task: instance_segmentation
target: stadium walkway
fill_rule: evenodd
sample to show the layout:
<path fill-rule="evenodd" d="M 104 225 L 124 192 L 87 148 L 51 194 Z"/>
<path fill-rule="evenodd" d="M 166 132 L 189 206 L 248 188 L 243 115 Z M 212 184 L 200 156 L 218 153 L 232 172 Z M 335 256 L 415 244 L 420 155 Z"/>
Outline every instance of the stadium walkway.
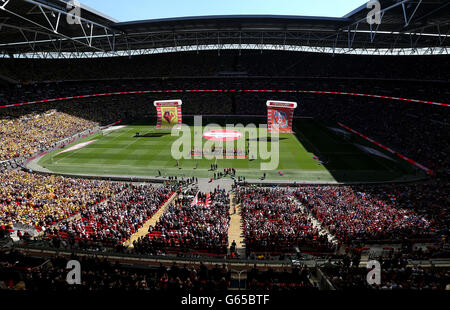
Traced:
<path fill-rule="evenodd" d="M 210 182 L 210 179 L 204 178 L 199 178 L 198 181 L 198 186 L 200 191 L 204 193 L 211 192 L 213 192 L 215 188 L 219 187 L 220 189 L 224 189 L 228 192 L 232 190 L 233 180 L 229 179 L 230 178 L 217 179 Z"/>
<path fill-rule="evenodd" d="M 124 246 L 132 248 L 133 246 L 133 242 L 146 235 L 147 235 L 149 227 L 154 225 L 158 222 L 160 218 L 164 213 L 168 206 L 175 200 L 178 195 L 177 193 L 174 193 L 167 201 L 144 225 L 127 240 L 123 243 Z"/>
<path fill-rule="evenodd" d="M 230 215 L 230 223 L 228 231 L 228 249 L 230 249 L 232 242 L 235 241 L 236 243 L 236 251 L 241 258 L 245 258 L 245 243 L 243 235 L 242 224 L 242 220 L 240 210 L 240 204 L 235 205 L 234 194 L 230 192 L 230 207 L 229 211 Z M 234 215 L 234 208 L 236 208 L 236 212 Z"/>

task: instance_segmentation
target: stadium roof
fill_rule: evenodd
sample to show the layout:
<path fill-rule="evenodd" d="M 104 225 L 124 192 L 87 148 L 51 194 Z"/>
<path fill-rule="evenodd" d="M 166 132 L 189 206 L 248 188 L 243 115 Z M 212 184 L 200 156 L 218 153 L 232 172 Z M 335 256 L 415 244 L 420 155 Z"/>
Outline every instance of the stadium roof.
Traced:
<path fill-rule="evenodd" d="M 186 51 L 233 49 L 260 49 L 340 53 L 373 54 L 448 54 L 450 30 L 450 0 L 379 0 L 381 24 L 369 24 L 367 20 L 368 13 L 373 9 L 363 5 L 341 18 L 301 16 L 249 15 L 186 17 L 126 22 L 120 22 L 83 5 L 78 8 L 68 4 L 66 0 L 0 0 L 0 57 L 38 57 L 43 58 L 119 56 Z"/>

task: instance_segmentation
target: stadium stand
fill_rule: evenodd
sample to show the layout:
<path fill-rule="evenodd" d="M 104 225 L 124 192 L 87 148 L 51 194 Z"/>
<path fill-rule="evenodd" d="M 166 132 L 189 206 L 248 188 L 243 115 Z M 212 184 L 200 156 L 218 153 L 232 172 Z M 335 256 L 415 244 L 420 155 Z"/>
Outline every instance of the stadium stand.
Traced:
<path fill-rule="evenodd" d="M 367 272 L 367 268 L 354 266 L 335 266 L 337 265 L 324 266 L 322 269 L 329 278 L 335 287 L 342 290 L 360 289 L 385 290 L 399 290 L 403 289 L 410 290 L 444 290 L 448 284 L 449 276 L 448 270 L 444 268 L 426 268 L 418 266 L 414 267 L 407 267 L 407 263 L 403 261 L 396 262 L 394 259 L 392 260 L 383 261 L 382 267 L 385 272 L 382 276 L 380 285 L 369 285 L 366 280 Z"/>
<path fill-rule="evenodd" d="M 111 197 L 120 192 L 123 186 L 122 184 L 93 180 L 68 178 L 60 176 L 50 175 L 41 175 L 15 170 L 3 173 L 0 176 L 2 186 L 0 189 L 0 204 L 1 208 L 0 219 L 0 224 L 11 227 L 15 224 L 21 224 L 30 226 L 39 230 L 44 229 L 78 213 L 83 209 L 97 204 L 106 199 Z"/>
<path fill-rule="evenodd" d="M 206 194 L 199 192 L 194 195 L 183 196 L 172 203 L 154 227 L 150 227 L 148 235 L 143 237 L 133 244 L 136 252 L 142 254 L 148 254 L 175 253 L 179 254 L 188 253 L 208 255 L 223 255 L 227 253 L 227 249 L 228 241 L 227 237 L 229 224 L 229 201 L 228 194 L 223 190 L 217 190 L 216 188 L 214 192 Z"/>
<path fill-rule="evenodd" d="M 63 50 L 76 56 L 51 59 L 53 50 L 46 37 L 36 43 L 39 49 L 31 52 L 19 42 L 21 20 L 3 25 L 5 10 L 1 10 L 0 79 L 0 290 L 59 291 L 135 291 L 181 293 L 212 293 L 245 289 L 258 292 L 335 290 L 426 290 L 441 291 L 450 289 L 449 248 L 450 201 L 448 178 L 449 171 L 448 112 L 450 65 L 448 51 L 439 55 L 418 55 L 420 48 L 446 48 L 448 34 L 441 38 L 448 23 L 447 8 L 436 0 L 429 12 L 417 11 L 430 23 L 427 27 L 428 35 L 419 36 L 413 49 L 408 31 L 417 31 L 423 24 L 413 20 L 410 27 L 403 26 L 403 14 L 389 13 L 390 23 L 372 42 L 359 34 L 354 47 L 348 47 L 347 35 L 333 44 L 323 39 L 316 48 L 333 48 L 331 53 L 263 49 L 262 45 L 251 50 L 228 50 L 169 52 L 178 37 L 182 41 L 190 27 L 208 37 L 201 29 L 211 27 L 223 36 L 221 27 L 229 21 L 230 32 L 247 24 L 288 29 L 293 25 L 311 29 L 319 36 L 351 28 L 364 12 L 360 9 L 341 19 L 314 19 L 311 25 L 302 17 L 249 17 L 217 17 L 117 23 L 84 8 L 89 17 L 106 26 L 105 31 L 117 35 L 117 50 L 104 52 L 106 57 L 88 57 L 91 48 L 69 37 L 70 46 L 64 44 Z M 201 115 L 236 122 L 246 118 L 262 118 L 267 116 L 266 100 L 298 101 L 295 119 L 311 118 L 325 124 L 344 125 L 403 156 L 428 168 L 431 172 L 425 177 L 417 173 L 415 180 L 399 177 L 392 183 L 307 184 L 305 180 L 287 183 L 261 179 L 247 182 L 235 174 L 216 177 L 216 170 L 207 171 L 215 178 L 201 180 L 185 177 L 183 171 L 165 178 L 163 165 L 157 177 L 143 183 L 135 177 L 103 175 L 90 178 L 33 172 L 26 164 L 38 155 L 64 147 L 70 142 L 94 133 L 111 124 L 154 120 L 156 114 L 152 101 L 178 99 L 183 100 L 183 117 Z M 160 54 L 117 56 L 126 51 L 121 39 L 168 31 L 176 34 L 167 41 L 144 43 L 139 48 L 169 48 Z M 242 218 L 240 229 L 245 243 L 245 256 L 235 257 L 228 238 L 232 205 Z M 82 283 L 74 286 L 66 282 L 66 263 L 71 259 L 82 263 Z M 372 259 L 379 261 L 383 271 L 380 284 L 368 284 L 366 264 Z M 33 19 L 28 1 L 14 1 L 27 17 Z M 280 44 L 293 33 L 266 38 L 272 44 Z M 415 50 L 411 55 L 395 54 L 393 46 Z M 143 227 L 145 235 L 133 241 L 131 237 Z M 433 22 L 445 21 L 435 34 Z M 336 49 L 349 49 L 349 54 L 334 53 Z M 106 38 L 96 33 L 94 44 Z M 30 53 L 47 59 L 27 59 Z M 373 52 L 379 49 L 391 51 L 383 55 Z M 243 34 L 247 44 L 259 44 L 254 42 Z M 368 55 L 351 55 L 361 49 Z M 156 223 L 147 229 L 148 221 L 153 218 Z M 211 39 L 205 38 L 202 45 L 211 45 Z M 237 36 L 223 40 L 236 43 Z M 300 40 L 294 44 L 310 44 Z M 344 164 L 351 166 L 350 157 Z"/>
<path fill-rule="evenodd" d="M 275 190 L 265 189 L 242 189 L 239 193 L 239 201 L 242 205 L 243 222 L 247 253 L 257 255 L 261 252 L 269 252 L 273 256 L 280 255 L 280 253 L 295 252 L 295 247 L 300 248 L 304 252 L 317 252 L 331 250 L 332 247 L 326 236 L 320 234 L 317 228 L 313 226 L 305 211 L 303 210 L 292 200 L 293 194 L 286 190 L 280 189 Z"/>
<path fill-rule="evenodd" d="M 414 211 L 396 208 L 385 201 L 375 199 L 366 193 L 352 189 L 351 187 L 329 187 L 311 188 L 303 187 L 296 192 L 297 197 L 305 204 L 318 220 L 322 222 L 325 228 L 345 243 L 360 239 L 366 242 L 372 240 L 400 240 L 406 237 L 414 239 L 420 237 L 425 238 L 429 237 L 433 234 L 433 229 L 428 221 L 422 217 L 415 214 Z"/>
<path fill-rule="evenodd" d="M 102 205 L 85 208 L 80 211 L 80 218 L 68 221 L 61 221 L 52 229 L 47 229 L 42 239 L 50 239 L 54 247 L 71 248 L 80 248 L 105 247 L 116 248 L 120 251 L 122 244 L 146 222 L 173 193 L 169 188 L 155 188 L 143 185 L 139 186 L 130 185 L 110 200 L 105 201 Z"/>
<path fill-rule="evenodd" d="M 250 93 L 238 91 L 234 93 L 214 92 L 163 94 L 162 99 L 171 99 L 180 98 L 185 102 L 192 103 L 183 107 L 185 114 L 265 115 L 266 111 L 261 102 L 275 99 L 296 101 L 302 103 L 296 112 L 297 116 L 310 117 L 342 123 L 372 138 L 433 170 L 445 170 L 448 166 L 448 147 L 441 142 L 446 136 L 446 125 L 448 121 L 448 113 L 441 113 L 441 107 L 426 104 L 396 101 L 390 99 L 326 94 L 294 94 Z M 22 97 L 14 96 L 8 99 L 8 103 L 17 103 L 32 100 L 59 98 L 69 96 L 124 91 L 155 90 L 240 90 L 264 89 L 273 90 L 318 90 L 381 95 L 417 99 L 427 99 L 445 103 L 448 93 L 448 78 L 438 83 L 421 82 L 419 88 L 416 81 L 374 80 L 344 80 L 337 78 L 330 80 L 299 79 L 294 83 L 285 79 L 215 78 L 192 79 L 192 78 L 154 81 L 152 80 L 116 80 L 106 81 L 54 83 L 46 84 L 44 95 L 41 84 L 25 87 L 30 91 L 13 90 Z M 47 113 L 51 109 L 96 123 L 106 125 L 121 120 L 134 119 L 138 117 L 154 117 L 155 111 L 148 108 L 148 102 L 161 99 L 161 94 L 135 94 L 126 95 L 99 97 L 35 104 L 0 110 L 1 116 L 15 119 L 27 112 Z M 412 133 L 409 128 L 415 128 Z"/>
<path fill-rule="evenodd" d="M 58 112 L 54 110 L 50 110 L 43 114 L 35 114 L 25 115 L 19 118 L 13 119 L 1 119 L 0 128 L 2 136 L 2 141 L 0 147 L 0 161 L 4 161 L 21 157 L 28 157 L 49 148 L 57 142 L 66 138 L 72 136 L 85 130 L 93 129 L 96 124 L 87 120 Z"/>

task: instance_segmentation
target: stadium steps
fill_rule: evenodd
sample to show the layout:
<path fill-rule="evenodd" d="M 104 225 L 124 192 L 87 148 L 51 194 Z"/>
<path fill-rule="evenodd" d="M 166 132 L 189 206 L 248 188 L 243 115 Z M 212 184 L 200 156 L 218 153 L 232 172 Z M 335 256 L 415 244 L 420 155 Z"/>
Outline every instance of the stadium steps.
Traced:
<path fill-rule="evenodd" d="M 337 238 L 326 229 L 323 226 L 301 202 L 294 198 L 290 198 L 297 204 L 298 207 L 304 211 L 307 215 L 313 226 L 319 230 L 320 234 L 325 234 L 327 237 L 329 242 L 337 246 L 338 242 Z"/>
<path fill-rule="evenodd" d="M 154 226 L 159 220 L 161 216 L 162 216 L 169 205 L 175 200 L 178 195 L 177 193 L 173 193 L 172 195 L 155 214 L 146 222 L 145 223 L 138 231 L 131 235 L 131 237 L 122 244 L 126 247 L 133 248 L 133 242 L 137 240 L 142 237 L 147 235 L 150 226 Z"/>
<path fill-rule="evenodd" d="M 246 286 L 247 280 L 247 272 L 243 271 L 239 276 L 239 273 L 237 272 L 232 272 L 230 282 L 230 287 L 227 289 L 230 291 L 235 291 L 244 290 L 248 287 Z"/>
<path fill-rule="evenodd" d="M 238 256 L 245 259 L 245 244 L 243 231 L 242 226 L 242 221 L 240 209 L 240 204 L 236 205 L 235 202 L 233 193 L 230 193 L 230 207 L 229 211 L 230 215 L 230 223 L 228 233 L 228 251 L 230 248 L 233 241 L 235 239 Z M 236 214 L 234 214 L 234 206 L 236 209 Z"/>
<path fill-rule="evenodd" d="M 315 287 L 320 288 L 320 281 L 317 276 L 310 276 L 309 280 L 311 284 Z"/>

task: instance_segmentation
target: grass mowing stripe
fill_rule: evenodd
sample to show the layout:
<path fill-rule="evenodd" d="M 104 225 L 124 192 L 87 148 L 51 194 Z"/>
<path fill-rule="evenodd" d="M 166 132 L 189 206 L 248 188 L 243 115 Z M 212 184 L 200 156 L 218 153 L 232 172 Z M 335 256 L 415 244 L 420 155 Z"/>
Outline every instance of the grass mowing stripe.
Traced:
<path fill-rule="evenodd" d="M 51 171 L 72 173 L 153 176 L 157 175 L 157 170 L 166 171 L 168 175 L 181 175 L 203 177 L 212 177 L 214 172 L 208 171 L 214 160 L 203 158 L 199 160 L 189 159 L 183 159 L 179 160 L 182 170 L 174 166 L 176 162 L 171 155 L 171 146 L 179 137 L 173 136 L 166 130 L 155 130 L 154 125 L 130 125 L 106 136 L 97 136 L 96 142 L 68 156 L 63 156 L 55 163 L 50 163 L 47 155 L 38 162 L 47 166 Z M 398 177 L 400 173 L 396 170 L 392 170 L 393 166 L 387 167 L 388 163 L 379 162 L 338 135 L 334 135 L 325 125 L 312 120 L 302 120 L 295 123 L 296 134 L 281 134 L 279 144 L 279 165 L 274 171 L 266 171 L 267 179 L 278 180 L 342 181 L 346 178 L 351 181 L 366 180 L 390 179 Z M 270 161 L 259 158 L 254 160 L 225 158 L 217 160 L 219 171 L 232 167 L 238 170 L 238 175 L 256 179 L 262 177 L 261 163 Z M 314 153 L 327 161 L 323 165 L 313 158 Z M 191 129 L 191 132 L 199 131 L 201 128 Z M 136 137 L 133 131 L 139 132 L 140 136 Z M 193 168 L 198 164 L 198 169 Z M 207 141 L 202 139 L 203 144 Z"/>

